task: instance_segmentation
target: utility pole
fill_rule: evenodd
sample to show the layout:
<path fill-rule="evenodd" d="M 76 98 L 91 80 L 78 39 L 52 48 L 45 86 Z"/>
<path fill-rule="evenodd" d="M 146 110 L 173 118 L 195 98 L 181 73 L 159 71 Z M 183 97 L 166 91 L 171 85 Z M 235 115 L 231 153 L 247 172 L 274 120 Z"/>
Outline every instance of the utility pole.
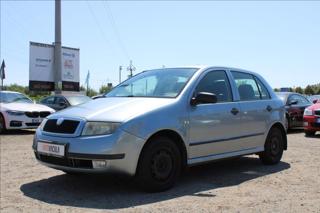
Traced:
<path fill-rule="evenodd" d="M 129 67 L 127 67 L 127 69 L 129 72 L 128 78 L 131 78 L 133 76 L 133 72 L 137 69 L 133 66 L 132 61 L 131 59 L 130 62 Z"/>
<path fill-rule="evenodd" d="M 119 85 L 121 82 L 121 72 L 123 67 L 121 66 L 119 66 Z"/>
<path fill-rule="evenodd" d="M 60 94 L 62 89 L 62 83 L 61 79 L 62 75 L 61 76 L 62 70 L 62 65 L 61 60 L 62 54 L 61 45 L 62 47 L 61 40 L 61 0 L 55 0 L 55 33 L 54 52 L 54 62 L 55 88 L 55 92 L 56 94 Z"/>

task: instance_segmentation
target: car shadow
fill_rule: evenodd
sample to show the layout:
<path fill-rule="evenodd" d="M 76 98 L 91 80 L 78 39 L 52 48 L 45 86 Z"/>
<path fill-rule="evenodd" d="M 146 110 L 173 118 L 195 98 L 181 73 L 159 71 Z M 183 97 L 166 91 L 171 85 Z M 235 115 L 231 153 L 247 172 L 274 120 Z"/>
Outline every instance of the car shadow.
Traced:
<path fill-rule="evenodd" d="M 237 185 L 247 181 L 282 171 L 290 168 L 290 164 L 284 162 L 271 166 L 262 165 L 258 158 L 248 157 L 241 157 L 241 158 L 222 161 L 204 165 L 189 168 L 182 176 L 175 187 L 167 191 L 158 193 L 146 193 L 139 190 L 132 179 L 122 179 L 114 176 L 96 175 L 88 175 L 74 176 L 64 174 L 33 182 L 23 184 L 20 188 L 24 195 L 37 200 L 50 204 L 78 207 L 100 209 L 118 209 L 131 207 L 163 201 L 185 196 L 210 197 L 215 197 L 215 193 L 205 191 Z"/>
<path fill-rule="evenodd" d="M 304 129 L 302 128 L 292 128 L 294 129 L 289 129 L 287 132 L 287 134 L 297 134 L 304 133 Z"/>
<path fill-rule="evenodd" d="M 33 129 L 20 129 L 22 130 L 18 129 L 20 130 L 7 130 L 1 134 L 4 135 L 26 135 L 35 134 L 35 130 Z"/>

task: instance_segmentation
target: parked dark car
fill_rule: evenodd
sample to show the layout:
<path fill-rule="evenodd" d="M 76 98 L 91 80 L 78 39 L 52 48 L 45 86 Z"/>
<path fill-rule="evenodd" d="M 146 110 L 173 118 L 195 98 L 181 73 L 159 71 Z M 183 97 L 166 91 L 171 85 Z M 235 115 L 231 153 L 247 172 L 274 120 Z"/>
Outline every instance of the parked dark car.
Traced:
<path fill-rule="evenodd" d="M 41 104 L 48 106 L 56 110 L 56 111 L 64 109 L 68 107 L 73 106 L 87 102 L 91 100 L 93 100 L 89 97 L 84 95 L 53 95 L 44 98 L 41 100 L 40 101 Z"/>
<path fill-rule="evenodd" d="M 282 100 L 285 105 L 286 113 L 286 128 L 289 129 L 297 127 L 303 127 L 303 115 L 305 108 L 306 108 L 313 104 L 307 99 L 307 98 L 300 94 L 291 92 L 276 92 L 277 96 Z"/>

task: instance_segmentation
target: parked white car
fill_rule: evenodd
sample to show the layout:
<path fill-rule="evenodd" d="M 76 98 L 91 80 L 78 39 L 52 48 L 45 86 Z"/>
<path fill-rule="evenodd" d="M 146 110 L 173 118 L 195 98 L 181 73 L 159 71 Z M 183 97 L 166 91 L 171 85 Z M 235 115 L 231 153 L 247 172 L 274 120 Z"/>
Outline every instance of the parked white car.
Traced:
<path fill-rule="evenodd" d="M 55 111 L 53 109 L 43 105 L 36 104 L 29 98 L 21 93 L 9 91 L 0 91 L 0 133 L 7 129 L 23 129 L 36 128 L 39 126 L 43 119 Z"/>

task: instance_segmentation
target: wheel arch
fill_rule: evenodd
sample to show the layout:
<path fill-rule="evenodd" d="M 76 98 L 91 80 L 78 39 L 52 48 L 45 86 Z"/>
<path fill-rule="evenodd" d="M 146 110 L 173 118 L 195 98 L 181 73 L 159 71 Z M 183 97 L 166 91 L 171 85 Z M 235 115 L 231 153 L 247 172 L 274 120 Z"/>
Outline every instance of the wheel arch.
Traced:
<path fill-rule="evenodd" d="M 147 140 L 145 144 L 144 144 L 139 156 L 138 164 L 139 166 L 140 160 L 144 150 L 152 140 L 153 139 L 159 137 L 166 137 L 171 139 L 177 146 L 180 152 L 182 161 L 182 167 L 183 169 L 186 168 L 187 164 L 187 150 L 184 142 L 180 134 L 173 130 L 167 129 L 162 129 L 164 130 L 160 130 L 151 135 Z"/>
<path fill-rule="evenodd" d="M 287 136 L 285 128 L 282 123 L 278 122 L 277 122 L 273 124 L 272 124 L 270 128 L 268 133 L 270 132 L 272 128 L 276 128 L 280 129 L 280 130 L 282 134 L 283 139 L 284 137 L 284 150 L 287 150 Z"/>

